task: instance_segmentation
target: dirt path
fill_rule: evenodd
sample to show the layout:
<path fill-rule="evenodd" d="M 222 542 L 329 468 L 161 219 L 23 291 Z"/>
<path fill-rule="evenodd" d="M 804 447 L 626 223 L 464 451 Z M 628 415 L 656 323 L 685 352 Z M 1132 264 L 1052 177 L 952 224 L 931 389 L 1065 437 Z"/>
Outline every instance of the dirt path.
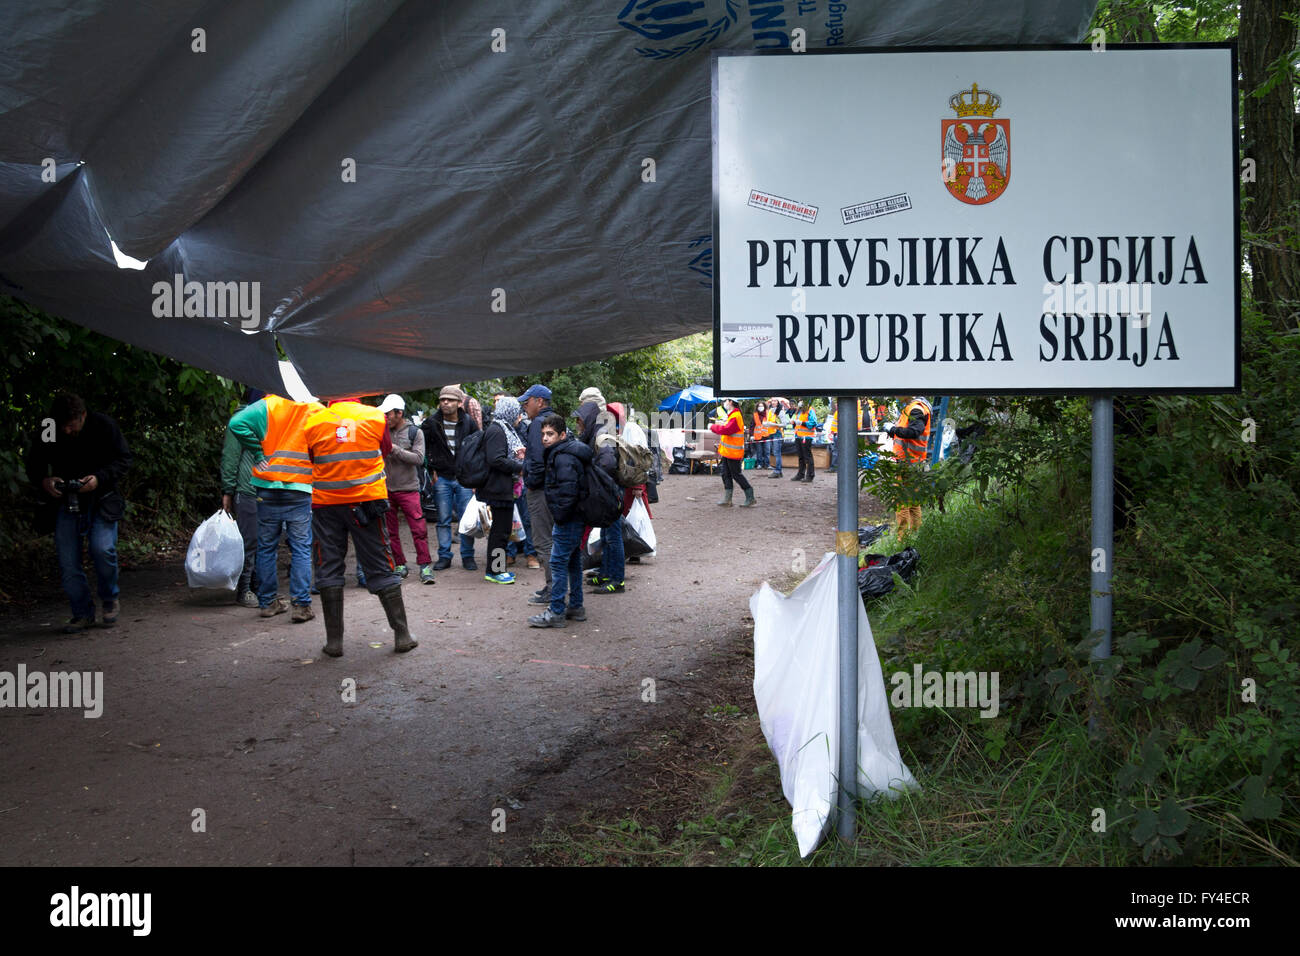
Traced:
<path fill-rule="evenodd" d="M 540 584 L 541 572 L 518 569 L 519 583 L 503 588 L 454 565 L 430 588 L 408 577 L 404 593 L 417 650 L 396 656 L 378 599 L 352 587 L 346 591 L 345 657 L 322 659 L 322 621 L 291 624 L 285 614 L 266 621 L 222 595 L 191 596 L 179 566 L 122 573 L 123 617 L 117 628 L 67 636 L 58 632 L 67 604 L 52 602 L 0 624 L 0 671 L 103 671 L 103 716 L 86 720 L 80 710 L 0 707 L 0 865 L 235 864 L 466 864 L 520 861 L 548 816 L 560 824 L 630 788 L 621 772 L 629 743 L 655 728 L 672 729 L 697 702 L 711 661 L 733 667 L 749 637 L 747 599 L 761 580 L 787 577 L 796 549 L 805 549 L 809 568 L 833 543 L 834 475 L 820 475 L 812 485 L 767 479 L 760 471 L 754 481 L 761 505 L 753 509 L 718 509 L 719 478 L 672 476 L 655 507 L 659 557 L 628 568 L 628 592 L 587 598 L 588 622 L 554 630 L 529 629 L 526 596 Z M 356 703 L 342 702 L 343 679 L 356 680 Z M 646 677 L 654 680 L 654 702 L 646 702 Z M 206 829 L 195 833 L 197 810 L 202 810 Z"/>

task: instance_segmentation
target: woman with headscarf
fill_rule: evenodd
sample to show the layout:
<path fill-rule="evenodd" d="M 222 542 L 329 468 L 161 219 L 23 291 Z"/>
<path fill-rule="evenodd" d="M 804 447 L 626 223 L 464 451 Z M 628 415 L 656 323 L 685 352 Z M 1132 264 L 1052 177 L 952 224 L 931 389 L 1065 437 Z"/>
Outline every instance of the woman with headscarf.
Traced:
<path fill-rule="evenodd" d="M 505 396 L 497 401 L 490 420 L 484 430 L 483 447 L 489 468 L 487 481 L 476 492 L 478 499 L 491 509 L 492 521 L 487 544 L 487 570 L 485 580 L 493 583 L 513 584 L 515 575 L 507 570 L 507 545 L 511 531 L 514 507 L 516 477 L 522 474 L 525 449 L 514 427 L 523 413 L 515 397 Z"/>

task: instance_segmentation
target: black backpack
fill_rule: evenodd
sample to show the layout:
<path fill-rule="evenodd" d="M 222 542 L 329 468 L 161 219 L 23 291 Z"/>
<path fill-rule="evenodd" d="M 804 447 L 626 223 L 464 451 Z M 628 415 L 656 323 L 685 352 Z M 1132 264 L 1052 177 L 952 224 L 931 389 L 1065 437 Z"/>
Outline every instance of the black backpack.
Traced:
<path fill-rule="evenodd" d="M 462 439 L 456 455 L 456 481 L 463 487 L 473 490 L 477 490 L 486 484 L 489 476 L 489 468 L 484 445 L 484 430 L 479 430 L 469 434 Z"/>
<path fill-rule="evenodd" d="M 620 520 L 622 509 L 622 491 L 613 478 L 602 468 L 593 461 L 587 466 L 577 510 L 580 518 L 587 526 L 604 528 L 612 525 Z"/>

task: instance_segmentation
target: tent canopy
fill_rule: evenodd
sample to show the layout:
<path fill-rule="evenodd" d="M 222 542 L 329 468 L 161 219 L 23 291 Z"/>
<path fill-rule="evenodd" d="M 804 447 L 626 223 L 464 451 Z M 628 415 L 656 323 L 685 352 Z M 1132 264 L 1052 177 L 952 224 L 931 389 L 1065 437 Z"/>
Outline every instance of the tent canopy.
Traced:
<path fill-rule="evenodd" d="M 711 325 L 710 49 L 788 49 L 795 28 L 806 30 L 807 47 L 1076 42 L 1085 30 L 1096 0 L 973 0 L 960 10 L 928 0 L 846 5 L 844 13 L 780 2 L 641 0 L 575 3 L 571 0 L 279 0 L 172 0 L 164 5 L 81 0 L 74 4 L 5 4 L 0 23 L 0 289 L 110 336 L 271 391 L 282 391 L 277 342 L 310 390 L 323 397 L 410 389 L 560 367 L 704 330 Z"/>

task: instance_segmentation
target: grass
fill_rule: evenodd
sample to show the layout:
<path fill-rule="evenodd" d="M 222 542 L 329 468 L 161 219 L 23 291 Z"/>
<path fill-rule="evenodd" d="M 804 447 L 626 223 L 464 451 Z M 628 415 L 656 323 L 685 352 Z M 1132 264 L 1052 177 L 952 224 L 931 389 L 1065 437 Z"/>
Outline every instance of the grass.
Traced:
<path fill-rule="evenodd" d="M 904 543 L 886 534 L 871 550 L 890 553 L 909 543 L 922 555 L 918 576 L 867 608 L 885 676 L 919 662 L 927 670 L 997 670 L 1001 675 L 1002 709 L 997 717 L 982 720 L 975 709 L 907 708 L 890 710 L 901 754 L 920 784 L 916 791 L 859 804 L 855 842 L 847 846 L 831 835 L 806 860 L 799 857 L 777 767 L 763 737 L 746 680 L 728 685 L 681 735 L 685 743 L 707 726 L 712 757 L 704 761 L 688 752 L 654 755 L 678 769 L 673 785 L 652 794 L 631 814 L 609 823 L 597 811 L 575 827 L 548 830 L 536 860 L 634 865 L 854 866 L 957 865 L 1126 866 L 1167 861 L 1208 865 L 1297 865 L 1300 825 L 1293 810 L 1295 782 L 1276 778 L 1268 787 L 1287 801 L 1275 820 L 1242 820 L 1240 781 L 1259 764 L 1206 741 L 1211 729 L 1197 695 L 1145 703 L 1141 690 L 1150 683 L 1156 658 L 1129 658 L 1131 666 L 1110 683 L 1076 662 L 1088 627 L 1088 550 L 1086 506 L 1060 494 L 1049 478 L 986 509 L 967 496 L 951 496 L 946 514 L 931 513 Z M 1204 764 L 1213 758 L 1241 764 L 1239 771 L 1215 775 Z M 1159 813 L 1158 835 L 1138 841 L 1143 814 L 1155 825 Z"/>

